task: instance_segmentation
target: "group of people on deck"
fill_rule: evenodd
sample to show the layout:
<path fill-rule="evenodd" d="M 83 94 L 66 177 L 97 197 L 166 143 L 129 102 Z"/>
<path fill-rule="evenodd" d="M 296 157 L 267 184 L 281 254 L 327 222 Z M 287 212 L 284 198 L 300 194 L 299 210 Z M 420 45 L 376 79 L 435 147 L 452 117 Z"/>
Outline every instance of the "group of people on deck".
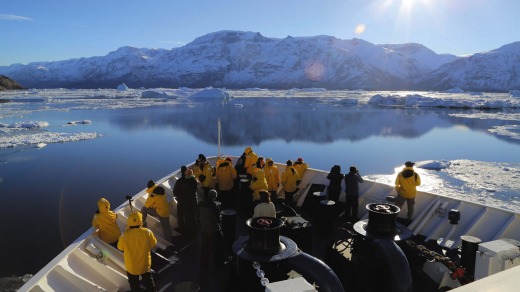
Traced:
<path fill-rule="evenodd" d="M 234 167 L 230 157 L 219 159 L 213 167 L 203 154 L 199 154 L 195 164 L 192 168 L 181 166 L 180 175 L 172 189 L 177 205 L 178 232 L 189 238 L 194 238 L 198 233 L 200 240 L 200 271 L 206 271 L 212 258 L 215 263 L 222 260 L 217 252 L 222 241 L 222 235 L 220 227 L 220 209 L 236 209 L 236 190 L 241 175 L 247 176 L 252 195 L 253 209 L 253 217 L 276 217 L 276 208 L 273 201 L 282 201 L 289 206 L 295 206 L 294 195 L 298 190 L 305 173 L 309 166 L 299 157 L 295 162 L 287 159 L 285 171 L 280 172 L 272 159 L 259 156 L 248 146 Z M 140 284 L 144 285 L 148 291 L 156 291 L 151 273 L 151 250 L 155 247 L 157 240 L 152 231 L 148 229 L 146 219 L 148 215 L 156 217 L 161 225 L 164 239 L 172 241 L 172 232 L 169 219 L 169 206 L 164 187 L 156 185 L 151 179 L 147 185 L 148 198 L 139 212 L 132 213 L 128 218 L 126 230 L 122 234 L 116 222 L 117 214 L 110 210 L 110 204 L 104 197 L 98 200 L 98 209 L 92 223 L 101 239 L 124 252 L 124 259 L 131 291 L 140 291 Z M 359 184 L 364 182 L 355 166 L 351 166 L 348 173 L 344 176 L 339 165 L 334 165 L 327 177 L 330 182 L 327 189 L 329 199 L 338 203 L 344 180 L 346 197 L 344 217 L 353 222 L 358 220 L 358 210 Z M 416 185 L 420 185 L 420 178 L 413 170 L 413 163 L 407 161 L 405 169 L 396 177 L 396 189 L 399 193 L 395 204 L 401 207 L 405 201 L 408 205 L 408 218 L 412 217 Z M 285 195 L 279 199 L 279 190 Z"/>

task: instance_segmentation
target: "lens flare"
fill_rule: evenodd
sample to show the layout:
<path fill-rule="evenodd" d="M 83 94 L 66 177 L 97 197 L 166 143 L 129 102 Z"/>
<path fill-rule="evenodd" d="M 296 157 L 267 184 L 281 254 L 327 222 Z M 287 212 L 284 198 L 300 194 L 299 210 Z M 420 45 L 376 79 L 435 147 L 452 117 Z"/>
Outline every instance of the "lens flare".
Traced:
<path fill-rule="evenodd" d="M 358 24 L 355 29 L 355 31 L 354 29 L 355 34 L 359 35 L 363 34 L 366 29 L 366 25 L 364 24 Z"/>
<path fill-rule="evenodd" d="M 321 80 L 325 72 L 325 66 L 319 61 L 313 61 L 306 67 L 305 72 L 305 74 L 308 79 L 313 81 L 317 81 Z"/>

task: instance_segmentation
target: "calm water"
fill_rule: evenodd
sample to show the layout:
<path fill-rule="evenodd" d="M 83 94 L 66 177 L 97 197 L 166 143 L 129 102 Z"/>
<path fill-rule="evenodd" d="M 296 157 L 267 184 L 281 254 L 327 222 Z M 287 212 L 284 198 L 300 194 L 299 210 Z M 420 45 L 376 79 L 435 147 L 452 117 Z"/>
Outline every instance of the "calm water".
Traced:
<path fill-rule="evenodd" d="M 96 132 L 105 136 L 93 140 L 49 145 L 41 150 L 33 147 L 0 149 L 0 191 L 2 227 L 0 266 L 0 276 L 20 275 L 36 272 L 90 226 L 98 198 L 104 196 L 116 207 L 123 202 L 126 195 L 133 195 L 144 188 L 148 179 L 159 179 L 184 164 L 191 163 L 200 152 L 212 157 L 217 154 L 217 119 L 221 118 L 223 131 L 223 153 L 240 156 L 246 146 L 252 146 L 257 154 L 279 161 L 301 157 L 312 167 L 329 170 L 332 165 L 339 164 L 345 169 L 355 164 L 362 174 L 390 174 L 405 161 L 467 159 L 498 162 L 520 162 L 520 141 L 494 135 L 486 130 L 493 126 L 515 124 L 520 122 L 458 118 L 449 115 L 462 111 L 422 109 L 380 109 L 367 106 L 328 106 L 305 101 L 296 101 L 275 103 L 259 100 L 242 106 L 211 104 L 173 105 L 134 109 L 102 110 L 41 111 L 0 121 L 7 124 L 16 121 L 46 121 L 51 125 L 44 130 L 60 132 Z M 88 125 L 64 126 L 67 122 L 87 119 L 93 122 Z M 464 110 L 466 114 L 478 112 Z"/>

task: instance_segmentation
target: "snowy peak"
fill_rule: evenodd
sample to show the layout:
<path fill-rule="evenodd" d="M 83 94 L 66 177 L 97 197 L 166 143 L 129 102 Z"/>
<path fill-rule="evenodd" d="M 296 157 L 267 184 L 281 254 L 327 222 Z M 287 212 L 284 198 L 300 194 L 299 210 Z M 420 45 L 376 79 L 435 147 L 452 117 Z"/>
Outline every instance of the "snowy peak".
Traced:
<path fill-rule="evenodd" d="M 24 65 L 19 64 L 0 67 L 0 74 L 8 76 L 25 87 L 44 88 L 67 87 L 86 88 L 115 87 L 123 82 L 131 87 L 215 87 L 238 88 L 262 87 L 276 89 L 320 87 L 331 89 L 395 90 L 432 89 L 445 90 L 455 87 L 475 91 L 507 91 L 520 88 L 514 74 L 519 71 L 520 42 L 507 45 L 495 50 L 463 58 L 450 55 L 439 55 L 421 44 L 413 43 L 376 45 L 361 39 L 350 39 L 344 40 L 325 35 L 301 37 L 270 38 L 255 32 L 224 30 L 204 35 L 182 47 L 170 50 L 123 47 L 104 56 L 52 62 L 41 62 Z"/>

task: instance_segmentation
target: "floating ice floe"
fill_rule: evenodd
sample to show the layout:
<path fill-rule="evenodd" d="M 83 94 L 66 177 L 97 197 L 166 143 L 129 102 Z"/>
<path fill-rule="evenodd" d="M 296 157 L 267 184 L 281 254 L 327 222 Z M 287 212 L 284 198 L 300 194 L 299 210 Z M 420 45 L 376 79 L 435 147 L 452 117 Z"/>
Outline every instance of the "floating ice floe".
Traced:
<path fill-rule="evenodd" d="M 489 95 L 462 94 L 450 94 L 432 93 L 427 95 L 419 94 L 409 94 L 405 95 L 395 94 L 377 94 L 371 97 L 367 103 L 371 105 L 393 107 L 399 106 L 404 107 L 427 107 L 450 108 L 475 109 L 492 109 L 515 108 L 520 108 L 520 100 L 512 99 L 506 96 L 498 97 L 493 97 Z"/>
<path fill-rule="evenodd" d="M 89 120 L 83 120 L 81 121 L 73 121 L 67 122 L 67 124 L 72 125 L 81 124 L 86 125 L 84 124 L 89 124 L 93 123 Z"/>
<path fill-rule="evenodd" d="M 125 83 L 121 83 L 123 84 L 118 85 L 117 90 L 120 91 L 125 91 L 129 89 L 127 85 Z"/>
<path fill-rule="evenodd" d="M 21 146 L 36 145 L 37 148 L 41 144 L 62 143 L 71 142 L 94 139 L 100 136 L 99 134 L 95 133 L 61 133 L 43 132 L 45 133 L 27 134 L 21 134 L 4 137 L 0 140 L 0 148 L 11 148 Z"/>
<path fill-rule="evenodd" d="M 231 96 L 226 92 L 222 89 L 214 88 L 205 88 L 189 96 L 190 99 L 207 99 L 226 100 L 230 100 Z"/>
<path fill-rule="evenodd" d="M 36 121 L 29 121 L 25 122 L 17 122 L 10 124 L 6 124 L 0 123 L 0 128 L 19 129 L 31 129 L 48 127 L 49 123 L 48 122 Z"/>

